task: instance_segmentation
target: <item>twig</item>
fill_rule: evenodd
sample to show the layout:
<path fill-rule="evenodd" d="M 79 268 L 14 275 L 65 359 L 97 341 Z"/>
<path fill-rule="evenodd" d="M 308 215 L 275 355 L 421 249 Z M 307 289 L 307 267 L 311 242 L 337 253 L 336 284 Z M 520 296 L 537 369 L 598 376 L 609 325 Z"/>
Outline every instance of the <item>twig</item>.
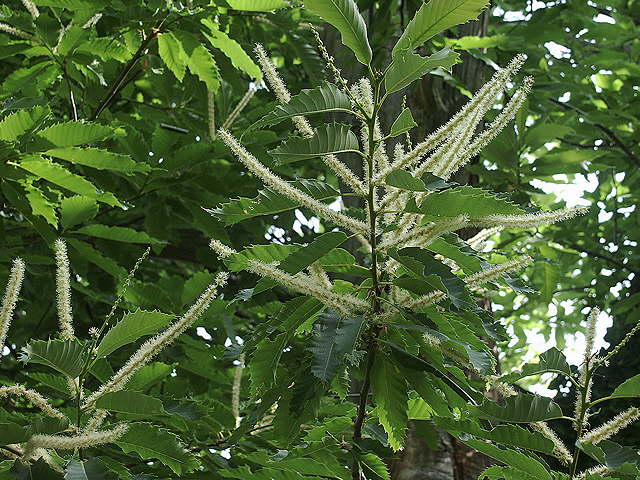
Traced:
<path fill-rule="evenodd" d="M 125 84 L 126 86 L 125 80 L 140 58 L 143 56 L 150 45 L 158 36 L 160 32 L 159 28 L 153 28 L 150 34 L 142 43 L 130 61 L 125 66 L 119 76 L 98 106 L 91 117 L 91 120 L 96 120 L 102 112 L 108 105 L 113 98 L 121 89 Z"/>

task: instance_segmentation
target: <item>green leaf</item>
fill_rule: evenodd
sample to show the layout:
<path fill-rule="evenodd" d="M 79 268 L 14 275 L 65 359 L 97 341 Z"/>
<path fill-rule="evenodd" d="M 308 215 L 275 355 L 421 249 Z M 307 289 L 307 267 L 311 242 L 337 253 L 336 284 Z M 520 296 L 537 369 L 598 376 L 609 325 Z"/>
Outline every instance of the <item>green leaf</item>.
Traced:
<path fill-rule="evenodd" d="M 84 360 L 82 355 L 83 347 L 81 343 L 75 340 L 50 339 L 49 341 L 39 340 L 34 341 L 22 348 L 21 356 L 20 360 L 24 363 L 35 363 L 48 366 L 58 371 L 71 378 L 75 378 L 81 373 L 84 364 Z"/>
<path fill-rule="evenodd" d="M 362 454 L 355 451 L 357 460 L 359 462 L 361 469 L 364 473 L 366 478 L 385 480 L 390 480 L 391 478 L 387 466 L 383 460 L 373 453 L 366 453 Z"/>
<path fill-rule="evenodd" d="M 396 451 L 402 448 L 406 433 L 408 396 L 406 382 L 393 362 L 383 352 L 377 352 L 371 375 L 371 380 L 373 391 L 373 399 L 379 419 L 388 437 L 389 445 Z"/>
<path fill-rule="evenodd" d="M 640 375 L 637 375 L 626 380 L 616 388 L 610 396 L 614 398 L 621 398 L 625 397 L 629 398 L 640 397 Z"/>
<path fill-rule="evenodd" d="M 232 200 L 228 203 L 223 204 L 217 209 L 204 209 L 227 225 L 233 225 L 242 221 L 264 215 L 271 215 L 298 208 L 300 204 L 270 189 L 264 189 L 259 192 L 258 196 L 252 199 L 246 198 L 240 198 Z M 325 201 L 335 199 L 340 193 L 332 186 L 323 182 L 312 180 L 303 180 L 295 182 L 291 182 L 291 184 L 316 200 Z"/>
<path fill-rule="evenodd" d="M 227 267 L 233 272 L 240 271 L 246 268 L 250 260 L 256 260 L 263 263 L 269 263 L 280 262 L 292 252 L 300 248 L 296 245 L 286 245 L 275 243 L 264 245 L 254 245 L 228 257 L 224 261 Z"/>
<path fill-rule="evenodd" d="M 89 244 L 73 238 L 67 238 L 66 241 L 70 245 L 84 257 L 88 261 L 92 263 L 111 275 L 116 278 L 123 278 L 127 276 L 127 271 L 111 258 L 103 256 L 100 252 L 95 249 Z"/>
<path fill-rule="evenodd" d="M 158 35 L 158 43 L 159 55 L 165 64 L 180 82 L 183 80 L 186 67 L 186 54 L 181 43 L 172 32 L 165 32 Z"/>
<path fill-rule="evenodd" d="M 408 25 L 394 47 L 392 54 L 394 59 L 400 56 L 410 53 L 415 49 L 437 34 L 449 28 L 477 18 L 490 1 L 486 0 L 431 0 L 422 5 Z"/>
<path fill-rule="evenodd" d="M 528 147 L 530 151 L 534 151 L 541 147 L 546 143 L 550 142 L 558 138 L 562 138 L 575 130 L 565 125 L 550 123 L 545 123 L 543 124 L 537 125 L 530 128 L 526 131 L 524 142 Z"/>
<path fill-rule="evenodd" d="M 70 197 L 64 198 L 61 202 L 60 207 L 61 219 L 61 223 L 64 229 L 66 229 L 85 222 L 95 217 L 98 211 L 98 205 L 94 199 L 78 195 Z"/>
<path fill-rule="evenodd" d="M 411 274 L 419 279 L 421 279 L 428 275 L 435 275 L 441 280 L 441 284 L 438 289 L 446 293 L 455 305 L 460 308 L 468 308 L 475 305 L 473 299 L 468 291 L 464 280 L 453 273 L 450 268 L 438 260 L 429 251 L 415 247 L 408 247 L 398 251 L 392 250 L 388 254 L 406 267 Z"/>
<path fill-rule="evenodd" d="M 92 143 L 102 140 L 109 137 L 114 133 L 114 128 L 95 123 L 76 121 L 68 121 L 70 122 L 59 123 L 46 128 L 38 132 L 38 136 L 47 140 L 57 147 L 61 147 L 74 146 Z"/>
<path fill-rule="evenodd" d="M 499 381 L 509 383 L 513 383 L 522 378 L 547 372 L 561 373 L 568 377 L 572 376 L 571 368 L 567 362 L 563 353 L 556 348 L 554 346 L 540 355 L 539 363 L 527 363 L 521 370 L 502 376 Z"/>
<path fill-rule="evenodd" d="M 167 430 L 159 428 L 147 423 L 138 423 L 136 424 L 130 424 L 127 432 L 115 442 L 125 453 L 136 452 L 142 459 L 147 460 L 157 459 L 172 470 L 175 474 L 179 474 L 193 470 L 197 466 L 197 462 L 186 451 L 180 444 L 176 435 Z"/>
<path fill-rule="evenodd" d="M 15 461 L 10 469 L 10 476 L 3 476 L 1 480 L 62 480 L 63 476 L 46 463 L 44 459 L 41 458 L 34 463 L 24 463 L 20 461 Z"/>
<path fill-rule="evenodd" d="M 484 470 L 478 478 L 484 480 L 535 480 L 537 479 L 515 468 L 495 465 Z"/>
<path fill-rule="evenodd" d="M 201 20 L 202 24 L 210 29 L 210 34 L 203 32 L 204 36 L 213 46 L 221 51 L 230 59 L 234 67 L 241 70 L 254 79 L 260 79 L 262 75 L 260 68 L 255 64 L 251 58 L 243 49 L 239 43 L 229 37 L 226 33 L 219 30 L 218 25 L 211 20 L 206 18 Z"/>
<path fill-rule="evenodd" d="M 113 480 L 115 477 L 113 472 L 98 458 L 92 458 L 83 462 L 76 460 L 72 460 L 65 469 L 64 480 Z"/>
<path fill-rule="evenodd" d="M 427 57 L 423 57 L 419 55 L 411 53 L 394 57 L 392 62 L 385 74 L 384 78 L 386 93 L 390 94 L 406 87 L 416 80 L 421 78 L 427 73 L 438 68 L 442 68 L 450 71 L 451 67 L 459 62 L 459 54 L 446 47 Z"/>
<path fill-rule="evenodd" d="M 468 186 L 462 186 L 440 192 L 433 193 L 427 196 L 420 206 L 416 209 L 415 213 L 448 217 L 454 217 L 462 214 L 466 214 L 472 217 L 479 216 L 497 214 L 521 214 L 525 212 L 517 205 L 505 199 L 496 196 L 482 189 Z M 407 207 L 406 211 L 414 211 L 413 208 Z"/>
<path fill-rule="evenodd" d="M 359 317 L 354 318 L 341 316 L 331 309 L 321 313 L 315 324 L 309 349 L 313 355 L 313 362 L 310 370 L 316 377 L 328 383 L 332 381 L 336 374 L 346 355 L 352 352 L 359 337 L 363 319 Z"/>
<path fill-rule="evenodd" d="M 444 180 L 429 173 L 424 174 L 420 180 L 404 170 L 400 169 L 396 169 L 387 175 L 385 180 L 386 184 L 400 189 L 412 191 L 426 192 L 446 187 L 450 185 Z"/>
<path fill-rule="evenodd" d="M 0 123 L 0 140 L 5 141 L 16 141 L 18 137 L 31 130 L 37 127 L 40 122 L 42 122 L 48 113 L 48 111 L 45 107 L 37 106 L 31 109 L 19 110 L 5 117 Z"/>
<path fill-rule="evenodd" d="M 292 275 L 300 272 L 321 258 L 346 241 L 348 237 L 345 232 L 328 232 L 317 237 L 308 245 L 295 250 L 288 254 L 279 264 L 279 268 Z M 263 292 L 277 285 L 273 279 L 262 278 L 253 290 L 253 295 Z"/>
<path fill-rule="evenodd" d="M 314 131 L 314 136 L 309 138 L 301 137 L 291 137 L 275 149 L 269 151 L 269 154 L 274 157 L 279 164 L 291 163 L 330 154 L 335 154 L 347 152 L 359 152 L 359 145 L 357 137 L 350 129 L 348 125 L 336 123 L 332 123 L 319 126 Z"/>
<path fill-rule="evenodd" d="M 602 440 L 596 445 L 581 442 L 578 440 L 576 444 L 583 451 L 596 460 L 610 469 L 624 474 L 636 476 L 640 475 L 640 451 L 629 447 L 623 446 L 609 440 Z"/>
<path fill-rule="evenodd" d="M 203 45 L 199 44 L 188 54 L 187 61 L 187 65 L 191 73 L 197 76 L 201 81 L 205 83 L 208 89 L 213 92 L 217 92 L 220 86 L 220 73 L 213 57 L 207 48 Z"/>
<path fill-rule="evenodd" d="M 458 439 L 474 449 L 488 456 L 513 467 L 527 475 L 539 480 L 552 480 L 551 476 L 548 472 L 544 465 L 535 459 L 523 453 L 511 449 L 499 447 L 481 440 L 464 436 L 459 436 Z"/>
<path fill-rule="evenodd" d="M 41 157 L 33 155 L 29 155 L 23 157 L 19 166 L 23 169 L 50 182 L 75 193 L 106 203 L 111 206 L 119 206 L 120 204 L 113 194 L 109 193 L 99 193 L 94 185 L 82 177 L 72 173 L 61 166 L 51 162 Z"/>
<path fill-rule="evenodd" d="M 248 11 L 269 12 L 277 9 L 286 7 L 288 5 L 282 0 L 227 0 L 227 2 L 234 10 Z"/>
<path fill-rule="evenodd" d="M 168 325 L 174 317 L 170 315 L 157 311 L 147 311 L 138 309 L 134 312 L 126 313 L 118 323 L 111 328 L 103 338 L 98 346 L 96 354 L 98 358 L 105 357 L 114 351 L 123 346 L 134 342 L 143 336 L 156 333 L 159 329 Z"/>
<path fill-rule="evenodd" d="M 400 189 L 412 191 L 426 191 L 425 185 L 423 181 L 415 177 L 405 170 L 399 169 L 392 171 L 386 178 L 386 184 Z"/>
<path fill-rule="evenodd" d="M 487 440 L 503 444 L 540 452 L 551 455 L 554 449 L 554 443 L 539 432 L 532 432 L 516 425 L 499 425 L 494 427 L 490 430 L 486 430 L 476 423 L 470 420 L 457 420 L 450 418 L 437 418 L 435 421 L 438 427 L 450 432 L 465 433 Z"/>
<path fill-rule="evenodd" d="M 174 368 L 174 365 L 170 365 L 160 362 L 154 362 L 143 367 L 136 372 L 127 383 L 125 389 L 133 391 L 144 391 L 156 384 L 169 375 L 170 375 Z"/>
<path fill-rule="evenodd" d="M 115 412 L 142 415 L 152 415 L 165 413 L 162 401 L 154 397 L 137 392 L 124 390 L 121 391 L 106 393 L 96 401 L 96 408 Z"/>
<path fill-rule="evenodd" d="M 411 112 L 408 108 L 404 108 L 391 126 L 391 130 L 389 136 L 394 137 L 406 132 L 417 125 L 414 120 L 412 116 Z"/>
<path fill-rule="evenodd" d="M 82 234 L 93 237 L 128 243 L 147 244 L 158 243 L 158 240 L 154 239 L 144 232 L 140 232 L 127 227 L 110 226 L 99 224 L 91 224 L 74 231 L 74 233 Z"/>
<path fill-rule="evenodd" d="M 0 423 L 0 445 L 4 445 L 15 444 L 24 442 L 28 440 L 30 435 L 28 430 L 19 425 L 15 423 Z"/>
<path fill-rule="evenodd" d="M 504 400 L 504 405 L 500 405 L 490 400 L 485 400 L 481 406 L 475 407 L 471 407 L 471 411 L 480 418 L 484 418 L 498 421 L 518 423 L 529 423 L 549 420 L 564 417 L 561 408 L 549 398 L 536 395 L 524 394 L 520 394 L 514 397 L 509 397 Z"/>
<path fill-rule="evenodd" d="M 250 130 L 278 124 L 291 117 L 300 115 L 304 116 L 332 112 L 336 112 L 353 113 L 351 109 L 351 102 L 347 94 L 334 85 L 326 82 L 315 88 L 302 90 L 300 93 L 292 97 L 289 103 L 277 105 L 274 110 L 269 113 L 249 127 Z"/>
<path fill-rule="evenodd" d="M 76 164 L 90 167 L 101 170 L 111 170 L 125 173 L 144 172 L 148 172 L 152 169 L 148 164 L 135 161 L 126 155 L 112 153 L 102 149 L 92 148 L 66 147 L 68 148 L 49 149 L 44 154 Z"/>
<path fill-rule="evenodd" d="M 288 337 L 287 333 L 281 333 L 272 341 L 267 338 L 259 342 L 249 364 L 249 369 L 251 381 L 250 389 L 252 396 L 257 396 L 269 389 L 274 385 L 276 379 L 277 369 L 284 348 L 285 348 Z"/>
<path fill-rule="evenodd" d="M 43 217 L 47 222 L 55 228 L 57 227 L 58 221 L 55 209 L 55 204 L 49 201 L 49 200 L 39 188 L 32 184 L 25 185 L 26 197 L 30 204 L 33 215 L 38 215 Z"/>
<path fill-rule="evenodd" d="M 304 5 L 307 9 L 323 18 L 328 23 L 334 26 L 340 32 L 343 44 L 350 48 L 355 54 L 359 62 L 365 65 L 370 65 L 372 58 L 372 51 L 368 41 L 366 24 L 359 11 L 357 5 L 354 0 L 306 0 Z"/>

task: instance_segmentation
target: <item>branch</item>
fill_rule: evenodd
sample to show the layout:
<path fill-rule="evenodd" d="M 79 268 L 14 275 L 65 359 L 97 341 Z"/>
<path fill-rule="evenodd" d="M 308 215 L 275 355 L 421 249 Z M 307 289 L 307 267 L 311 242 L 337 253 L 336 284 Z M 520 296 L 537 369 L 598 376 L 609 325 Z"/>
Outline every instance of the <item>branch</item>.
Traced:
<path fill-rule="evenodd" d="M 91 117 L 92 121 L 97 119 L 102 112 L 108 105 L 115 95 L 126 85 L 125 80 L 140 58 L 143 56 L 150 45 L 158 36 L 161 31 L 157 28 L 153 28 L 149 36 L 143 41 L 131 60 L 127 63 L 117 79 L 107 93 L 96 109 Z"/>
<path fill-rule="evenodd" d="M 586 121 L 590 123 L 605 133 L 627 156 L 631 160 L 638 166 L 640 166 L 640 158 L 635 155 L 628 146 L 624 144 L 620 138 L 608 127 L 602 124 L 588 120 L 588 114 L 579 108 L 567 103 L 561 102 L 552 98 L 547 99 L 555 104 L 560 106 L 568 110 L 572 110 L 577 112 L 584 116 Z"/>

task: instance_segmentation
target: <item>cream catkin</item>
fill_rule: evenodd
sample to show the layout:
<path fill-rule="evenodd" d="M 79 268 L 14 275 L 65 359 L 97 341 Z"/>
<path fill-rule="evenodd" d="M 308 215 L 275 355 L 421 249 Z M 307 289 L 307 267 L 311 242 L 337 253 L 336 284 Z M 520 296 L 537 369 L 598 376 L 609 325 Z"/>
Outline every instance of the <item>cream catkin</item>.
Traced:
<path fill-rule="evenodd" d="M 219 129 L 218 133 L 220 137 L 236 156 L 251 172 L 262 180 L 267 185 L 273 188 L 279 193 L 284 195 L 303 206 L 310 209 L 320 216 L 328 219 L 339 225 L 343 226 L 354 233 L 365 233 L 368 229 L 367 225 L 361 221 L 331 209 L 321 202 L 306 194 L 275 174 L 267 167 L 262 164 L 252 155 L 225 129 Z"/>
<path fill-rule="evenodd" d="M 380 245 L 381 250 L 388 249 L 397 246 L 409 246 L 413 244 L 417 246 L 427 246 L 437 238 L 445 234 L 462 228 L 468 224 L 468 217 L 461 215 L 462 216 L 451 217 L 428 225 L 423 227 L 416 227 L 406 232 L 392 237 L 386 237 Z"/>
<path fill-rule="evenodd" d="M 27 10 L 34 19 L 38 18 L 40 14 L 38 9 L 36 5 L 30 0 L 21 0 L 22 3 Z"/>
<path fill-rule="evenodd" d="M 489 82 L 479 89 L 469 102 L 444 125 L 439 128 L 416 146 L 404 156 L 398 160 L 396 160 L 386 168 L 380 171 L 374 179 L 375 184 L 379 182 L 387 176 L 392 170 L 403 168 L 408 168 L 419 162 L 421 158 L 435 148 L 453 133 L 456 128 L 481 104 L 487 101 L 488 95 L 500 93 L 512 75 L 516 73 L 524 63 L 526 56 L 522 55 L 518 55 L 512 60 L 508 66 L 497 71 Z"/>
<path fill-rule="evenodd" d="M 47 415 L 54 418 L 66 419 L 67 417 L 62 413 L 53 407 L 46 398 L 36 391 L 28 389 L 21 385 L 17 384 L 16 385 L 0 387 L 0 398 L 3 398 L 7 396 L 11 396 L 22 397 L 38 408 Z"/>
<path fill-rule="evenodd" d="M 61 336 L 65 339 L 70 339 L 74 337 L 71 300 L 70 271 L 66 243 L 61 239 L 57 239 L 54 245 L 57 268 L 56 280 L 57 298 L 57 303 L 60 332 Z"/>
<path fill-rule="evenodd" d="M 121 436 L 125 434 L 128 428 L 127 424 L 120 424 L 112 429 L 73 436 L 53 435 L 49 435 L 37 434 L 32 436 L 27 443 L 23 457 L 28 460 L 32 457 L 35 451 L 42 448 L 47 449 L 52 449 L 71 450 L 79 448 L 87 448 L 107 443 L 111 443 L 117 441 Z"/>
<path fill-rule="evenodd" d="M 246 106 L 254 95 L 257 90 L 256 84 L 250 83 L 246 93 L 240 100 L 234 109 L 230 112 L 228 116 L 223 123 L 221 128 L 225 129 L 229 129 L 231 127 L 235 120 Z"/>
<path fill-rule="evenodd" d="M 216 294 L 218 289 L 226 284 L 228 276 L 227 272 L 221 272 L 182 317 L 170 325 L 167 329 L 148 340 L 134 353 L 121 369 L 116 372 L 107 383 L 104 384 L 84 401 L 83 409 L 93 406 L 98 399 L 106 393 L 118 391 L 124 387 L 134 373 L 144 366 L 162 350 L 170 344 L 197 320 L 206 310 Z"/>
<path fill-rule="evenodd" d="M 0 22 L 0 30 L 15 36 L 21 38 L 29 40 L 35 40 L 34 36 L 28 33 L 2 22 Z"/>
<path fill-rule="evenodd" d="M 208 132 L 210 138 L 213 142 L 216 138 L 215 110 L 215 100 L 214 93 L 211 89 L 207 89 L 207 103 L 208 125 Z"/>
<path fill-rule="evenodd" d="M 582 472 L 571 480 L 585 480 L 588 475 L 598 475 L 603 476 L 613 472 L 614 471 L 603 465 L 598 465 Z"/>
<path fill-rule="evenodd" d="M 513 228 L 532 228 L 555 223 L 569 219 L 586 213 L 589 207 L 575 207 L 546 212 L 535 213 L 531 214 L 509 215 L 498 214 L 479 217 L 474 217 L 470 219 L 470 224 L 475 226 L 484 227 L 492 227 L 497 226 Z"/>
<path fill-rule="evenodd" d="M 634 422 L 640 418 L 640 409 L 635 407 L 631 407 L 620 413 L 607 422 L 583 435 L 580 439 L 580 442 L 585 443 L 591 443 L 595 445 L 604 440 L 606 440 L 613 436 L 621 430 Z"/>
<path fill-rule="evenodd" d="M 486 240 L 493 235 L 500 232 L 504 227 L 499 226 L 497 227 L 486 228 L 481 230 L 474 236 L 470 238 L 466 241 L 469 246 L 475 250 L 480 250 L 483 246 Z"/>
<path fill-rule="evenodd" d="M 7 285 L 0 309 L 0 355 L 1 355 L 12 319 L 21 289 L 25 270 L 25 262 L 21 259 L 17 258 L 13 262 Z"/>
<path fill-rule="evenodd" d="M 322 281 L 317 280 L 310 276 L 299 273 L 295 275 L 289 274 L 273 265 L 252 259 L 247 262 L 246 270 L 261 276 L 271 278 L 281 285 L 294 291 L 312 296 L 341 313 L 345 315 L 353 314 L 354 311 L 366 311 L 370 306 L 368 302 L 351 295 L 345 295 L 334 292 Z M 223 244 L 217 240 L 211 240 L 210 246 L 221 258 L 225 258 L 236 253 L 233 249 Z"/>
<path fill-rule="evenodd" d="M 258 43 L 254 48 L 259 64 L 267 82 L 271 88 L 279 102 L 286 104 L 291 100 L 291 95 L 286 85 L 278 73 L 268 56 L 262 45 Z M 352 171 L 334 155 L 323 155 L 322 158 L 326 165 L 356 193 L 364 193 L 364 187 L 362 183 Z M 314 131 L 306 118 L 302 116 L 295 116 L 291 118 L 299 133 L 304 137 L 309 138 L 314 136 Z"/>
<path fill-rule="evenodd" d="M 554 443 L 553 452 L 554 456 L 566 465 L 570 465 L 573 461 L 573 457 L 565 445 L 552 428 L 545 422 L 536 422 L 531 424 L 532 428 L 541 433 Z"/>
<path fill-rule="evenodd" d="M 597 322 L 600 311 L 597 307 L 593 307 L 587 319 L 587 325 L 585 339 L 584 362 L 589 362 L 593 353 L 595 341 L 596 333 Z"/>

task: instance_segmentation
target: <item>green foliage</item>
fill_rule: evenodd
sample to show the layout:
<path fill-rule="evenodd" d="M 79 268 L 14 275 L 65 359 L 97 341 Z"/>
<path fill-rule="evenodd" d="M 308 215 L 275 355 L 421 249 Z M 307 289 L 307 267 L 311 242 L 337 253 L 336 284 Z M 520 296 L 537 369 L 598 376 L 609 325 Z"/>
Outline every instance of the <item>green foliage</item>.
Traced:
<path fill-rule="evenodd" d="M 510 396 L 509 385 L 546 373 L 558 374 L 583 393 L 604 366 L 591 357 L 586 374 L 570 367 L 559 346 L 516 370 L 521 348 L 501 359 L 503 375 L 497 377 L 495 351 L 510 341 L 503 326 L 479 306 L 490 304 L 486 289 L 500 279 L 514 290 L 492 298 L 517 333 L 540 322 L 548 302 L 558 303 L 576 292 L 557 295 L 557 287 L 589 283 L 611 259 L 592 232 L 600 229 L 625 252 L 632 251 L 633 217 L 618 211 L 635 203 L 634 175 L 611 150 L 620 149 L 633 166 L 636 130 L 633 101 L 623 104 L 635 76 L 632 23 L 616 16 L 628 31 L 626 53 L 594 54 L 578 43 L 570 54 L 581 61 L 559 66 L 539 52 L 544 41 L 563 42 L 564 34 L 542 38 L 540 25 L 565 22 L 572 31 L 588 20 L 587 36 L 609 37 L 614 28 L 595 24 L 582 7 L 543 6 L 529 13 L 534 20 L 493 22 L 489 37 L 446 38 L 446 31 L 477 17 L 488 2 L 476 0 L 403 2 L 403 12 L 386 2 L 355 2 L 351 0 L 288 2 L 277 0 L 129 4 L 38 0 L 34 16 L 17 0 L 2 7 L 2 20 L 25 35 L 0 28 L 0 138 L 3 262 L 24 256 L 29 269 L 2 360 L 1 388 L 19 383 L 47 399 L 0 390 L 0 451 L 19 456 L 43 434 L 72 440 L 95 427 L 100 434 L 126 425 L 117 438 L 79 448 L 49 448 L 50 456 L 0 462 L 0 478 L 129 479 L 133 478 L 390 479 L 390 459 L 401 456 L 409 421 L 416 421 L 415 436 L 434 425 L 502 464 L 483 472 L 488 479 L 575 478 L 587 456 L 621 475 L 638 475 L 637 451 L 605 439 L 595 444 L 575 440 L 587 432 L 585 418 L 547 398 L 526 393 Z M 486 184 L 457 186 L 437 163 L 456 159 L 451 148 L 467 148 L 466 130 L 458 123 L 410 165 L 398 165 L 424 121 L 414 108 L 415 99 L 438 82 L 470 96 L 452 68 L 460 59 L 457 49 L 492 67 L 506 65 L 514 50 L 528 53 L 527 68 L 542 86 L 469 170 Z M 470 224 L 446 227 L 456 216 L 480 224 L 486 216 L 522 214 L 551 204 L 531 182 L 536 178 L 607 170 L 591 199 L 606 204 L 618 223 L 600 222 L 595 211 L 574 223 L 517 233 L 499 232 L 494 253 L 462 240 L 478 232 L 452 233 Z M 69 245 L 75 338 L 59 338 L 50 247 L 59 236 Z M 578 426 L 568 445 L 576 444 L 583 456 L 565 469 L 540 455 L 563 459 L 557 443 L 538 423 L 546 420 Z M 189 324 L 178 328 L 176 322 L 223 267 L 232 271 L 229 287 Z M 345 79 L 366 78 L 347 89 L 338 76 L 335 83 L 321 82 L 323 65 L 306 22 L 320 18 L 331 25 L 319 35 L 328 45 L 330 74 L 347 65 Z M 290 102 L 269 103 L 278 86 L 249 54 L 255 41 L 262 43 L 292 91 Z M 514 273 L 487 274 L 517 251 L 544 258 L 525 274 L 541 295 L 533 294 Z M 223 124 L 280 183 L 265 181 L 264 169 L 238 167 L 219 137 L 229 144 Z M 638 396 L 638 380 L 627 370 L 618 385 L 589 403 L 585 410 Z M 122 366 L 142 357 L 140 366 L 117 388 L 92 398 Z M 578 311 L 544 324 L 561 338 L 577 324 Z M 208 246 L 211 237 L 238 250 L 217 261 Z M 630 296 L 616 311 L 634 321 L 637 298 Z M 164 341 L 171 332 L 181 335 L 149 353 L 145 335 Z M 133 276 L 126 273 L 148 244 L 152 253 Z M 572 97 L 565 107 L 552 102 L 559 90 L 571 85 Z M 315 132 L 291 130 L 307 115 Z M 415 7 L 418 11 L 402 32 L 394 30 Z M 601 254 L 582 260 L 575 253 L 584 247 Z M 635 255 L 617 265 L 631 273 Z M 607 138 L 603 148 L 592 147 L 599 132 Z M 606 288 L 592 284 L 586 290 L 610 296 Z M 485 383 L 500 395 L 484 398 Z M 609 186 L 625 198 L 610 200 Z M 606 286 L 623 280 L 616 270 Z M 335 33 L 347 48 L 330 44 Z M 498 2 L 508 12 L 517 2 Z M 349 170 L 363 187 L 353 188 Z M 614 5 L 617 16 L 631 7 Z M 613 73 L 594 73 L 596 64 Z"/>

